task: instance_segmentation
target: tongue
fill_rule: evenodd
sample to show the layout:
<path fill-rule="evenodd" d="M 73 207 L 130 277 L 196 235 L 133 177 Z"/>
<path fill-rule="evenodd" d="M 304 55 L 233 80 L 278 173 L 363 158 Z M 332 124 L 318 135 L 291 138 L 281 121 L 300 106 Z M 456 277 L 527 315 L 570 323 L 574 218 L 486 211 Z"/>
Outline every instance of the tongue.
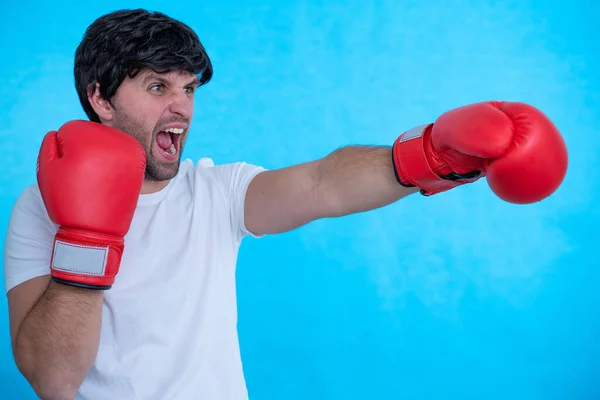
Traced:
<path fill-rule="evenodd" d="M 156 139 L 158 146 L 164 150 L 170 149 L 169 148 L 171 147 L 172 143 L 171 135 L 166 132 L 162 131 L 157 134 Z"/>

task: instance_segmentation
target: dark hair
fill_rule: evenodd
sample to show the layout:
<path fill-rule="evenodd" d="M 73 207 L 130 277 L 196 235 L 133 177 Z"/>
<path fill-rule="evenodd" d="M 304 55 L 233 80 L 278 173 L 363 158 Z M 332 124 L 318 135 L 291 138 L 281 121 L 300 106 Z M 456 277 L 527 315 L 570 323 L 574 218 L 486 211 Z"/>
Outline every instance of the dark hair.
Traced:
<path fill-rule="evenodd" d="M 133 79 L 143 68 L 149 68 L 159 73 L 182 69 L 198 76 L 200 86 L 209 82 L 213 72 L 211 62 L 196 33 L 188 26 L 160 12 L 152 12 L 141 9 L 121 10 L 101 16 L 88 27 L 82 40 L 75 53 L 74 71 L 75 85 L 82 106 L 89 119 L 95 122 L 100 122 L 88 99 L 88 88 L 92 85 L 92 92 L 98 82 L 101 96 L 109 101 L 127 75 Z"/>

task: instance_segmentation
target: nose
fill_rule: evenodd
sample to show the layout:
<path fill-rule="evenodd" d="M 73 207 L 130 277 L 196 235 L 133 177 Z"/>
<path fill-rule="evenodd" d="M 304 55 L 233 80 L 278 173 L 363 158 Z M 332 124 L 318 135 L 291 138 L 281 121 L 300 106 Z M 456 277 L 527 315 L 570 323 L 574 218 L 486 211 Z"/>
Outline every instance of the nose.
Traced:
<path fill-rule="evenodd" d="M 191 118 L 193 107 L 193 96 L 191 96 L 184 91 L 179 92 L 171 94 L 169 108 L 172 113 L 180 116 L 186 118 Z"/>

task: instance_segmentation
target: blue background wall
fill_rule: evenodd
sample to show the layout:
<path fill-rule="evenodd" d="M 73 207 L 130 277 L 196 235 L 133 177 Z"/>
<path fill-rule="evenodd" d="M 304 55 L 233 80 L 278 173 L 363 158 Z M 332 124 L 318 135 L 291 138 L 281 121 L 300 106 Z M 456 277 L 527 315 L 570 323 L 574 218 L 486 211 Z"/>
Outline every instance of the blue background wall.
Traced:
<path fill-rule="evenodd" d="M 344 144 L 390 144 L 402 130 L 431 120 L 452 107 L 488 99 L 528 101 L 548 114 L 564 134 L 570 153 L 570 168 L 562 189 L 543 203 L 525 206 L 507 204 L 494 197 L 483 181 L 428 199 L 416 195 L 384 209 L 340 219 L 318 221 L 291 233 L 243 242 L 239 266 L 240 337 L 251 398 L 260 400 L 333 399 L 600 399 L 600 317 L 598 227 L 600 124 L 600 47 L 597 37 L 598 6 L 591 1 L 327 1 L 107 1 L 99 2 L 1 2 L 0 139 L 4 167 L 0 179 L 0 233 L 3 240 L 12 205 L 25 186 L 35 182 L 35 161 L 42 135 L 70 119 L 84 118 L 73 87 L 72 56 L 86 26 L 101 14 L 120 8 L 141 7 L 163 11 L 195 27 L 215 64 L 215 79 L 198 93 L 196 115 L 185 157 L 213 157 L 217 163 L 243 160 L 275 168 L 320 157 Z M 12 361 L 5 297 L 0 298 L 0 398 L 23 399 L 35 398 Z"/>

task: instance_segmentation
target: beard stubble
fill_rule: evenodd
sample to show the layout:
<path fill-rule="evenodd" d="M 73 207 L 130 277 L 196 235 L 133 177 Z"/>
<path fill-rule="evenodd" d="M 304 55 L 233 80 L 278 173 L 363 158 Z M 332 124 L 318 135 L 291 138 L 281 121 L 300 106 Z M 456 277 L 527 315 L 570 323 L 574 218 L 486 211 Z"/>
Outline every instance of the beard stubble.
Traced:
<path fill-rule="evenodd" d="M 162 163 L 157 160 L 152 151 L 156 133 L 149 131 L 145 128 L 141 122 L 137 121 L 124 113 L 116 112 L 113 127 L 122 131 L 133 137 L 141 143 L 146 153 L 146 162 L 145 179 L 156 182 L 169 180 L 175 177 L 179 170 L 184 142 L 181 140 L 179 151 L 179 156 L 176 162 Z M 159 121 L 160 126 L 173 121 L 169 120 Z M 181 121 L 180 117 L 177 121 Z"/>

